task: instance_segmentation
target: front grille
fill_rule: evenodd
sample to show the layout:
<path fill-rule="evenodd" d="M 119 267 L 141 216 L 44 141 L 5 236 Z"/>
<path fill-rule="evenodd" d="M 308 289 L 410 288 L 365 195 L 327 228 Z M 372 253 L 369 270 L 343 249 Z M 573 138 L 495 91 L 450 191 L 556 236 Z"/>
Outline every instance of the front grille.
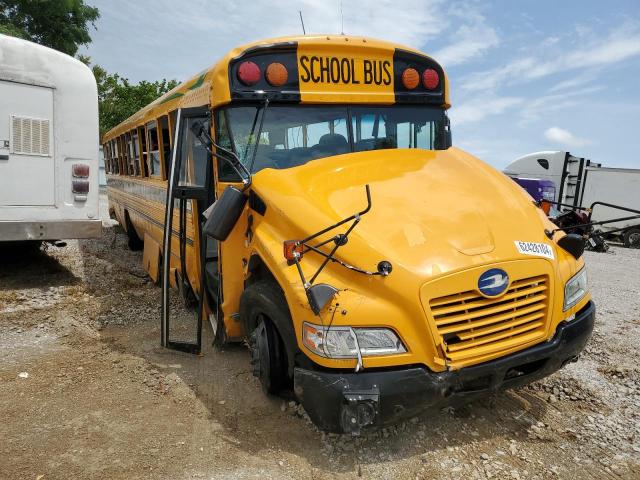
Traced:
<path fill-rule="evenodd" d="M 450 362 L 461 366 L 472 363 L 479 358 L 534 341 L 543 337 L 545 332 L 548 298 L 547 277 L 543 275 L 513 281 L 506 293 L 498 298 L 486 298 L 473 290 L 431 299 L 429 305 L 438 332 L 443 340 L 446 356 Z"/>

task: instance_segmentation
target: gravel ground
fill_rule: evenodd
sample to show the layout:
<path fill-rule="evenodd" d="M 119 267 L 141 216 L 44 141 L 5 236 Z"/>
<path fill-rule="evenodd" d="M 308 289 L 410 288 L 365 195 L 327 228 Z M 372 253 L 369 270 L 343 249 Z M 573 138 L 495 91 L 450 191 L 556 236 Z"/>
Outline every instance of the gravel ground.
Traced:
<path fill-rule="evenodd" d="M 586 252 L 590 281 L 598 312 L 595 334 L 580 360 L 541 382 L 457 409 L 447 409 L 356 438 L 318 432 L 296 402 L 265 397 L 249 371 L 248 351 L 242 346 L 213 349 L 207 325 L 203 356 L 192 356 L 159 348 L 159 288 L 150 283 L 140 266 L 141 254 L 128 251 L 120 228 L 108 226 L 100 240 L 69 242 L 68 247 L 32 253 L 5 253 L 0 264 L 0 477 L 13 479 L 96 478 L 172 478 L 384 478 L 517 478 L 640 478 L 640 372 L 638 351 L 640 324 L 640 251 L 613 247 L 608 254 Z"/>

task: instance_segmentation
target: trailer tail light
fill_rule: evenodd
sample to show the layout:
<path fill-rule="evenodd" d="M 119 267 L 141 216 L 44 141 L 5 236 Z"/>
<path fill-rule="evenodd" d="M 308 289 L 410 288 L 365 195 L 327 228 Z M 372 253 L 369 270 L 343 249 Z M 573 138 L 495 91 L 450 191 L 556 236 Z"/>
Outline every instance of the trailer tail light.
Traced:
<path fill-rule="evenodd" d="M 89 190 L 89 181 L 87 180 L 73 180 L 72 183 L 72 192 L 75 194 L 79 194 L 84 195 L 88 194 Z"/>
<path fill-rule="evenodd" d="M 85 164 L 74 164 L 72 168 L 72 173 L 73 177 L 78 178 L 88 178 L 89 176 L 90 170 L 90 166 Z"/>
<path fill-rule="evenodd" d="M 424 87 L 429 90 L 434 90 L 439 84 L 439 77 L 437 72 L 433 69 L 426 69 L 422 75 L 422 82 Z"/>
<path fill-rule="evenodd" d="M 237 75 L 238 79 L 245 85 L 250 86 L 256 84 L 260 79 L 261 75 L 261 71 L 259 66 L 255 63 L 251 61 L 245 61 L 240 64 L 238 68 Z"/>
<path fill-rule="evenodd" d="M 283 251 L 285 259 L 289 262 L 294 262 L 297 255 L 298 260 L 303 256 L 304 248 L 302 244 L 297 244 L 297 240 L 288 240 L 283 243 Z"/>

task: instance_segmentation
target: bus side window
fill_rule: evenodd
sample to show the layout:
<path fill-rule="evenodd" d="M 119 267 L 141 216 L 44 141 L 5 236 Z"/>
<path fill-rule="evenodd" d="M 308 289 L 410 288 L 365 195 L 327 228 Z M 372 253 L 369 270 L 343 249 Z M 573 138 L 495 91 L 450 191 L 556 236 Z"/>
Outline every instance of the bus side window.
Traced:
<path fill-rule="evenodd" d="M 129 145 L 130 145 L 130 133 L 125 133 L 122 137 L 122 143 L 121 141 L 123 155 L 123 159 L 124 175 L 132 175 Z"/>
<path fill-rule="evenodd" d="M 120 172 L 120 168 L 118 154 L 117 144 L 117 140 L 115 139 L 111 141 L 112 147 L 113 157 L 113 161 L 114 173 L 119 174 Z"/>
<path fill-rule="evenodd" d="M 206 179 L 206 167 L 210 157 L 206 148 L 202 143 L 192 132 L 190 127 L 193 122 L 198 121 L 202 122 L 207 130 L 209 129 L 209 120 L 201 118 L 186 118 L 187 123 L 180 133 L 183 135 L 180 154 L 182 159 L 179 175 L 179 185 L 198 186 L 204 186 Z"/>
<path fill-rule="evenodd" d="M 234 148 L 229 131 L 227 127 L 227 118 L 225 110 L 219 110 L 216 114 L 216 120 L 215 124 L 216 130 L 216 138 L 219 145 L 225 149 L 233 151 Z M 218 179 L 223 182 L 237 182 L 242 181 L 238 175 L 228 162 L 217 159 Z"/>
<path fill-rule="evenodd" d="M 172 139 L 169 122 L 169 117 L 165 115 L 159 118 L 159 127 L 160 141 L 162 146 L 161 151 L 161 161 L 164 166 L 165 174 L 165 179 L 169 177 L 170 169 L 170 164 L 172 152 L 171 148 L 172 146 Z"/>
<path fill-rule="evenodd" d="M 147 177 L 149 176 L 149 169 L 147 163 L 148 156 L 147 145 L 146 132 L 145 127 L 139 127 L 138 132 L 140 152 L 140 175 Z"/>
<path fill-rule="evenodd" d="M 116 137 L 114 140 L 114 144 L 116 148 L 117 159 L 118 165 L 118 172 L 121 176 L 125 174 L 125 170 L 123 168 L 123 159 L 122 157 L 123 153 L 121 141 L 121 137 Z"/>
<path fill-rule="evenodd" d="M 104 165 L 104 170 L 107 175 L 109 172 L 109 156 L 108 145 L 106 144 L 102 144 L 103 161 Z"/>
<path fill-rule="evenodd" d="M 129 141 L 128 143 L 129 147 L 130 163 L 130 170 L 132 175 L 138 176 L 141 174 L 140 169 L 140 159 L 139 142 L 137 130 L 134 130 L 129 136 Z"/>
<path fill-rule="evenodd" d="M 118 157 L 117 154 L 116 144 L 115 140 L 111 140 L 110 142 L 112 155 L 112 167 L 114 175 L 119 173 Z"/>
<path fill-rule="evenodd" d="M 158 139 L 158 128 L 156 120 L 148 123 L 146 127 L 147 135 L 147 148 L 148 152 L 146 165 L 150 176 L 155 177 L 161 177 L 159 142 Z"/>
<path fill-rule="evenodd" d="M 109 174 L 113 173 L 113 153 L 112 151 L 110 141 L 105 144 L 106 153 L 107 151 L 105 170 L 106 168 L 106 173 L 110 173 Z"/>

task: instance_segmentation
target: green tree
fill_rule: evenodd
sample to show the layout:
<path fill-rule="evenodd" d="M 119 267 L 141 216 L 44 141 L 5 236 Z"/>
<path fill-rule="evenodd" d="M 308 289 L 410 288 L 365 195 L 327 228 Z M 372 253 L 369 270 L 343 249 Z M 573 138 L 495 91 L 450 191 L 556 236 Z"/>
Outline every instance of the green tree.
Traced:
<path fill-rule="evenodd" d="M 80 45 L 87 45 L 92 41 L 89 32 L 90 25 L 95 28 L 95 22 L 100 16 L 98 9 L 85 4 L 83 0 L 0 0 L 0 33 L 23 38 L 55 49 L 72 56 L 76 54 Z"/>
<path fill-rule="evenodd" d="M 128 79 L 121 77 L 117 74 L 109 74 L 105 69 L 98 65 L 93 65 L 92 69 L 97 82 L 98 92 L 100 136 L 126 119 L 137 111 L 178 85 L 177 80 L 143 81 L 136 83 L 131 83 Z M 91 60 L 85 56 L 79 59 L 88 65 Z"/>

